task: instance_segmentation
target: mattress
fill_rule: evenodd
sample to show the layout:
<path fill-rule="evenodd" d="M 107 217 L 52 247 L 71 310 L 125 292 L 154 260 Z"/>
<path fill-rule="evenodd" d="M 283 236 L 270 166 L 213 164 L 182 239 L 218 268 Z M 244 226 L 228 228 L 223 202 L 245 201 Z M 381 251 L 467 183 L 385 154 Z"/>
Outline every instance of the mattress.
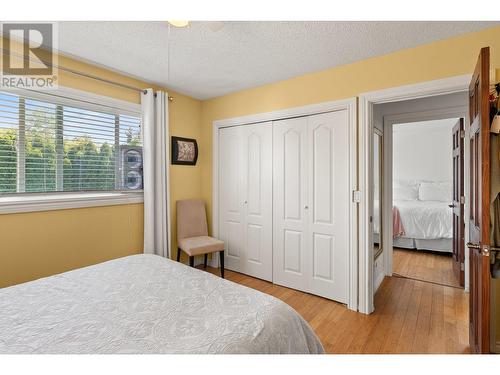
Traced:
<path fill-rule="evenodd" d="M 402 248 L 439 251 L 444 252 L 452 252 L 452 242 L 453 234 L 452 221 L 453 219 L 451 210 L 446 202 L 434 201 L 423 201 L 415 200 L 405 201 L 399 200 L 392 203 L 398 209 L 405 235 L 393 238 L 393 246 Z M 374 242 L 379 244 L 379 232 L 380 228 L 379 217 L 379 205 L 377 199 L 374 202 Z"/>
<path fill-rule="evenodd" d="M 155 255 L 133 255 L 0 290 L 0 353 L 289 353 L 323 353 L 323 348 L 318 338 L 304 319 L 292 308 L 276 298 L 207 273 Z"/>
<path fill-rule="evenodd" d="M 405 233 L 405 235 L 400 237 L 429 240 L 434 239 L 449 239 L 453 238 L 452 213 L 446 202 L 432 201 L 425 201 L 413 200 L 411 201 L 394 201 L 393 205 L 398 209 Z M 375 234 L 378 234 L 380 229 L 378 201 L 374 201 L 374 212 L 373 229 Z"/>
<path fill-rule="evenodd" d="M 410 238 L 431 240 L 432 239 L 440 239 L 445 238 L 449 239 L 453 237 L 452 218 L 452 212 L 447 202 L 433 201 L 425 201 L 414 200 L 410 201 L 394 201 L 393 205 L 398 208 L 405 233 L 403 237 Z"/>

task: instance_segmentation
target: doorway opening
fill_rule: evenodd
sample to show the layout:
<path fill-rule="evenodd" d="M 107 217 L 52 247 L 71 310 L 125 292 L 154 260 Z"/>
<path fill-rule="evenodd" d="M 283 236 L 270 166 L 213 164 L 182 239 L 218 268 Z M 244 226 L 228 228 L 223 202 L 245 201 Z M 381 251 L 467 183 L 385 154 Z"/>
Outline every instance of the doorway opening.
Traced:
<path fill-rule="evenodd" d="M 372 190 L 371 225 L 372 230 L 374 303 L 375 312 L 385 310 L 384 300 L 388 298 L 399 307 L 407 320 L 412 318 L 407 315 L 411 305 L 418 311 L 418 316 L 430 321 L 440 319 L 439 312 L 447 302 L 453 310 L 460 311 L 454 317 L 454 323 L 460 333 L 457 342 L 465 352 L 468 347 L 468 296 L 464 291 L 465 280 L 468 276 L 465 251 L 465 240 L 466 193 L 463 181 L 469 172 L 467 167 L 468 153 L 464 140 L 467 129 L 467 92 L 456 93 L 373 105 L 373 127 L 371 135 Z M 424 339 L 438 335 L 437 331 L 430 330 Z M 396 291 L 387 293 L 387 285 L 396 285 Z M 398 292 L 402 288 L 406 288 L 405 292 Z"/>
<path fill-rule="evenodd" d="M 488 83 L 490 83 L 489 46 L 481 49 L 472 77 L 460 76 L 373 92 L 360 95 L 359 100 L 360 134 L 360 154 L 359 175 L 361 191 L 359 228 L 361 249 L 360 254 L 359 310 L 368 314 L 375 310 L 374 298 L 376 287 L 377 274 L 385 272 L 388 276 L 392 276 L 392 226 L 387 224 L 388 217 L 382 213 L 382 254 L 375 262 L 373 247 L 373 187 L 373 128 L 377 127 L 377 107 L 384 105 L 396 105 L 414 100 L 434 99 L 443 96 L 457 94 L 463 96 L 454 110 L 450 108 L 434 111 L 439 117 L 421 118 L 413 121 L 459 117 L 464 119 L 465 142 L 464 153 L 464 193 L 465 228 L 464 241 L 467 245 L 465 252 L 464 277 L 465 291 L 470 291 L 463 315 L 470 315 L 463 332 L 469 331 L 469 350 L 476 353 L 490 352 L 494 346 L 493 337 L 490 331 L 491 325 L 491 284 L 490 223 L 491 185 L 490 164 L 493 159 L 497 165 L 497 159 L 491 157 L 490 120 L 488 103 L 490 96 Z M 381 207 L 392 204 L 392 189 L 386 189 L 383 188 Z M 400 117 L 395 123 L 406 123 L 405 118 L 412 109 L 406 111 L 399 111 Z M 462 289 L 440 286 L 438 287 L 457 291 L 463 297 L 467 296 Z M 384 145 L 383 165 L 387 167 L 387 147 Z M 386 177 L 389 173 L 384 171 L 384 182 L 387 187 Z M 415 297 L 421 300 L 421 293 L 417 292 Z M 383 129 L 387 118 L 382 116 Z M 390 137 L 393 132 L 389 132 L 383 138 Z M 392 215 L 388 223 L 392 224 Z"/>
<path fill-rule="evenodd" d="M 468 277 L 465 249 L 466 235 L 464 230 L 467 205 L 465 197 L 467 193 L 463 182 L 468 174 L 468 149 L 464 141 L 466 130 L 467 96 L 465 92 L 449 94 L 374 105 L 372 140 L 373 186 L 372 227 L 374 292 L 378 289 L 385 276 L 403 277 L 452 287 L 463 288 Z"/>
<path fill-rule="evenodd" d="M 392 181 L 392 185 L 393 247 L 393 275 L 447 286 L 464 287 L 464 230 L 463 207 L 464 203 L 463 192 L 463 118 L 450 118 L 435 120 L 419 121 L 408 123 L 396 123 L 392 125 Z"/>

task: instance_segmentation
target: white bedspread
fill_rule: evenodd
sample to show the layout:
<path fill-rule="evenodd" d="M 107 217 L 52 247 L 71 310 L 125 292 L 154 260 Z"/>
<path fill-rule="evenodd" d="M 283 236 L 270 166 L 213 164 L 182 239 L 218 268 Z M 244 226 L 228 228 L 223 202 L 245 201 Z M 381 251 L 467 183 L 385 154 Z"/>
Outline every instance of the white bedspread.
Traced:
<path fill-rule="evenodd" d="M 434 239 L 453 238 L 452 217 L 452 211 L 447 202 L 433 201 L 425 201 L 413 200 L 411 201 L 394 201 L 394 205 L 398 208 L 405 232 L 404 237 L 408 238 L 423 239 Z"/>
<path fill-rule="evenodd" d="M 16 286 L 0 289 L 0 353 L 323 353 L 323 347 L 307 323 L 294 309 L 276 298 L 158 256 L 150 255 L 135 255 L 76 270 Z"/>

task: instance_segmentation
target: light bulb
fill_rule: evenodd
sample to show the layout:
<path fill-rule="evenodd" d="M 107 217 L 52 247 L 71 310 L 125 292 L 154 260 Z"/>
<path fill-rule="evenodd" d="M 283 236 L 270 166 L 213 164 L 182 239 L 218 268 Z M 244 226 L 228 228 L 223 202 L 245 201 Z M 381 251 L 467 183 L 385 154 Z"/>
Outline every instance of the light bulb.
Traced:
<path fill-rule="evenodd" d="M 189 26 L 190 22 L 186 20 L 173 20 L 171 21 L 167 21 L 169 24 L 175 27 L 179 28 L 183 28 Z"/>

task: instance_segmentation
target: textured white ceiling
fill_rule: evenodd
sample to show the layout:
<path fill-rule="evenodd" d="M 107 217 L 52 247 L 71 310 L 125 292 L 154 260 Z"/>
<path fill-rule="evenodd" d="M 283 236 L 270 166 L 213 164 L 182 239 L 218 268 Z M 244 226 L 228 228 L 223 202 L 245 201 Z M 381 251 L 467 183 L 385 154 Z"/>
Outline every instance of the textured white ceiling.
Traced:
<path fill-rule="evenodd" d="M 201 99 L 210 98 L 336 66 L 345 64 L 473 31 L 499 25 L 499 22 L 224 22 L 222 29 L 220 23 L 194 22 L 186 29 L 169 28 L 166 22 L 60 22 L 59 27 L 59 48 L 61 52 L 177 91 Z"/>

